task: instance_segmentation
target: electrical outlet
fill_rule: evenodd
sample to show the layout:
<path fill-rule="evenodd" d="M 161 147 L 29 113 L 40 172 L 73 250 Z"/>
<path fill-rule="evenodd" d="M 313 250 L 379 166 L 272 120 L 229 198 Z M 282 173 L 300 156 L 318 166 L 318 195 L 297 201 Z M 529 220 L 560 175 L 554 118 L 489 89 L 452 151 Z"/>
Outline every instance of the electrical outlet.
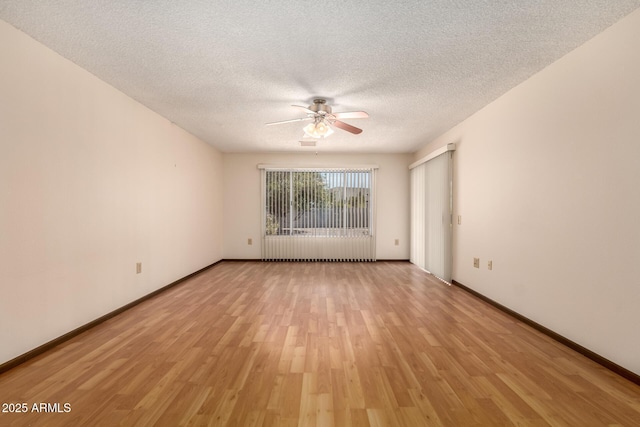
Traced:
<path fill-rule="evenodd" d="M 399 246 L 399 239 L 395 239 L 395 246 Z"/>
<path fill-rule="evenodd" d="M 490 259 L 487 264 L 487 266 L 488 270 L 492 270 L 492 262 Z"/>
<path fill-rule="evenodd" d="M 139 262 L 137 263 L 136 264 L 136 274 L 140 274 L 142 271 L 142 264 L 143 263 Z"/>
<path fill-rule="evenodd" d="M 252 245 L 252 238 L 248 238 L 247 243 L 248 245 Z"/>
<path fill-rule="evenodd" d="M 476 268 L 479 268 L 480 261 L 479 258 L 474 258 L 473 262 L 473 266 Z"/>

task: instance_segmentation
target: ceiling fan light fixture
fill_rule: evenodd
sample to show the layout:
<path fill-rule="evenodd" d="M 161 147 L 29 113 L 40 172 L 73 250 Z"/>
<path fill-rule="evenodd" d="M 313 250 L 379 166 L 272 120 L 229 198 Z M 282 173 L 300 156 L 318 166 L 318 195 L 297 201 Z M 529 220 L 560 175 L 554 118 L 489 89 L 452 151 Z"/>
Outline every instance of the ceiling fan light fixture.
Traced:
<path fill-rule="evenodd" d="M 315 130 L 316 126 L 315 123 L 310 123 L 303 128 L 305 134 L 309 136 L 316 137 L 315 134 Z"/>
<path fill-rule="evenodd" d="M 329 129 L 327 125 L 322 121 L 321 121 L 316 125 L 315 129 L 316 133 L 317 133 L 324 136 L 327 132 Z"/>
<path fill-rule="evenodd" d="M 316 138 L 324 138 L 330 136 L 334 131 L 322 120 L 315 122 L 309 124 L 303 128 L 305 134 L 311 137 Z"/>

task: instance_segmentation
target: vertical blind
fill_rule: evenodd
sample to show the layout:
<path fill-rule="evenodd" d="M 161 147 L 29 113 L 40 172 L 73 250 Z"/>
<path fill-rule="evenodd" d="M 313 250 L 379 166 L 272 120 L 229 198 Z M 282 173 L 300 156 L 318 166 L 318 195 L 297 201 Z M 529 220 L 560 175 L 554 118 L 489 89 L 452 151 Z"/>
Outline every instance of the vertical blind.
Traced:
<path fill-rule="evenodd" d="M 375 261 L 375 168 L 290 169 L 261 167 L 262 191 L 262 260 L 345 261 Z"/>
<path fill-rule="evenodd" d="M 452 145 L 445 152 L 412 167 L 410 172 L 411 178 L 411 238 L 410 261 L 445 281 L 450 283 L 452 266 L 451 245 L 452 223 Z"/>

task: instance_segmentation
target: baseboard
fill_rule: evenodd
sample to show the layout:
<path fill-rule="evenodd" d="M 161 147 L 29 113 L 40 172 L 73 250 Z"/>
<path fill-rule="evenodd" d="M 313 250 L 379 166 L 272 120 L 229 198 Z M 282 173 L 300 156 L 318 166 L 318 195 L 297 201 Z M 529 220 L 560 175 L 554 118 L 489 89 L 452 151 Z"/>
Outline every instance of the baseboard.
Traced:
<path fill-rule="evenodd" d="M 9 370 L 39 355 L 88 330 L 145 301 L 171 288 L 196 275 L 222 262 L 222 259 L 184 277 L 173 282 L 119 308 L 75 329 L 40 346 L 4 363 L 0 364 L 0 374 Z"/>
<path fill-rule="evenodd" d="M 522 315 L 510 309 L 474 290 L 454 280 L 453 284 L 480 299 L 531 327 L 555 340 L 615 373 L 640 386 L 640 375 L 637 374 L 617 364 L 569 339 Z"/>

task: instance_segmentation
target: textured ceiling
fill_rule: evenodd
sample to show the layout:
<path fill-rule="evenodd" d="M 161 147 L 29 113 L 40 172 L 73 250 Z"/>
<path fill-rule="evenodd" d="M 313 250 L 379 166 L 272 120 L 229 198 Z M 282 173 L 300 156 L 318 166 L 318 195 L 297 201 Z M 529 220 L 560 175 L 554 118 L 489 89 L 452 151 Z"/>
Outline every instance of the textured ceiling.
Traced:
<path fill-rule="evenodd" d="M 148 107 L 225 152 L 258 151 L 413 152 L 554 61 L 639 7 L 640 0 L 473 0 L 373 1 L 197 0 L 0 0 L 0 17 Z M 299 147 L 302 123 L 265 127 L 264 123 L 305 116 L 291 104 L 309 105 L 314 97 L 325 97 L 336 111 L 366 110 L 371 118 L 344 120 L 365 130 L 358 136 L 339 130 L 313 148 Z"/>

